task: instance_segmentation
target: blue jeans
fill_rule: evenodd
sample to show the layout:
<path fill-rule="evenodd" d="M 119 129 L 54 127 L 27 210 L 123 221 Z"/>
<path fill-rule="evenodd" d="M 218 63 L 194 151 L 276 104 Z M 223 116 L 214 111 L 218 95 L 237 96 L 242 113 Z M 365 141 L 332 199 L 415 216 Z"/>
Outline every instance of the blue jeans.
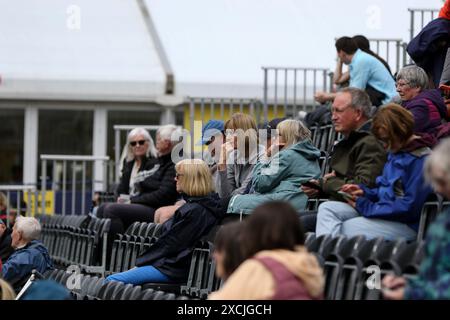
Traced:
<path fill-rule="evenodd" d="M 131 269 L 127 271 L 111 275 L 106 278 L 104 282 L 115 281 L 122 282 L 127 284 L 140 285 L 140 284 L 153 282 L 164 283 L 171 282 L 171 279 L 161 272 L 156 268 L 152 266 L 142 266 L 144 267 L 139 267 Z"/>
<path fill-rule="evenodd" d="M 411 240 L 415 239 L 417 235 L 415 231 L 407 225 L 403 223 L 379 219 L 371 219 L 363 217 L 352 207 L 346 203 L 333 201 L 329 201 L 320 205 L 318 211 L 316 229 L 316 236 L 327 234 L 334 236 L 341 234 L 350 237 L 358 235 L 363 235 L 368 239 L 379 237 L 383 237 L 388 240 L 395 240 L 399 238 L 404 238 L 407 240 Z"/>

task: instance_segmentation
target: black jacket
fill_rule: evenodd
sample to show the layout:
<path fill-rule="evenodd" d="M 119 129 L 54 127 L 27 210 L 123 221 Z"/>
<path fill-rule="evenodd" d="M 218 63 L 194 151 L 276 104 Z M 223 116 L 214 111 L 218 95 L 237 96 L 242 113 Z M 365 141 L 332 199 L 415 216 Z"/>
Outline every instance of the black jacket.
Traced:
<path fill-rule="evenodd" d="M 185 281 L 188 275 L 192 253 L 195 246 L 202 237 L 206 236 L 209 232 L 225 214 L 226 208 L 221 205 L 218 194 L 214 193 L 204 197 L 192 197 L 186 198 L 187 203 L 178 209 L 170 220 L 163 224 L 163 233 L 153 246 L 136 260 L 136 266 L 152 265 L 170 278 L 175 281 Z"/>
<path fill-rule="evenodd" d="M 163 156 L 156 159 L 151 159 L 147 161 L 143 171 L 146 171 L 151 169 L 158 165 L 160 167 L 154 173 L 143 181 L 139 183 L 139 194 L 131 198 L 131 203 L 146 205 L 152 208 L 160 208 L 160 207 L 174 204 L 177 198 L 176 184 L 175 180 L 175 165 L 172 161 L 170 152 L 169 154 Z"/>
<path fill-rule="evenodd" d="M 121 179 L 119 184 L 116 190 L 116 196 L 118 196 L 121 194 L 129 194 L 130 190 L 129 191 L 129 186 L 131 174 L 135 161 L 134 159 L 128 162 L 124 158 L 124 163 L 123 163 Z M 145 158 L 143 159 L 142 160 L 141 165 L 138 171 L 139 171 L 143 170 L 147 163 L 150 159 L 149 158 Z"/>

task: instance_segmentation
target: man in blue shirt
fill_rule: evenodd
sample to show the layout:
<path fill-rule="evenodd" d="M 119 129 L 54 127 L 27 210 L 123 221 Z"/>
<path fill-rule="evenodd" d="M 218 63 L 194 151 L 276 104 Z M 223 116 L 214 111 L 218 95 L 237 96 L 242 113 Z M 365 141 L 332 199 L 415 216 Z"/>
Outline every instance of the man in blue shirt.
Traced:
<path fill-rule="evenodd" d="M 336 46 L 338 57 L 341 61 L 349 66 L 350 82 L 349 87 L 355 87 L 366 91 L 370 96 L 372 104 L 376 106 L 387 103 L 393 99 L 397 94 L 394 79 L 386 67 L 375 57 L 370 54 L 358 49 L 356 42 L 352 38 L 346 37 L 342 37 L 336 41 Z M 323 103 L 334 100 L 336 93 L 317 92 L 315 98 L 318 102 Z"/>

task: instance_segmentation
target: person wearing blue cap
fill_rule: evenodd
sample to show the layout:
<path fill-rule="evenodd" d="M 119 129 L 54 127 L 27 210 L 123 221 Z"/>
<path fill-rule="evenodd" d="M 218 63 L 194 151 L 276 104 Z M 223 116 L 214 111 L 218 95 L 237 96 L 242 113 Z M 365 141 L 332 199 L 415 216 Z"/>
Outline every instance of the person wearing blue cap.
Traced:
<path fill-rule="evenodd" d="M 202 127 L 202 137 L 195 145 L 207 145 L 207 152 L 202 156 L 210 169 L 213 179 L 214 184 L 216 185 L 217 177 L 217 164 L 219 160 L 221 147 L 225 140 L 224 129 L 224 122 L 220 120 L 211 119 Z M 174 215 L 175 211 L 185 203 L 184 199 L 179 199 L 174 205 L 166 206 L 160 208 L 155 211 L 154 223 L 163 223 L 168 220 Z"/>

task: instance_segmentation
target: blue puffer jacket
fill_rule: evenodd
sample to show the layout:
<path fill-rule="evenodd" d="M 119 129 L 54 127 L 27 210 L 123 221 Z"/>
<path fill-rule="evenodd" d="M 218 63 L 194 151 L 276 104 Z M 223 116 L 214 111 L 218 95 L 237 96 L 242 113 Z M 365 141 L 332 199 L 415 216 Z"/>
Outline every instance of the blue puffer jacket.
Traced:
<path fill-rule="evenodd" d="M 431 187 L 425 183 L 423 175 L 423 167 L 426 157 L 431 151 L 428 147 L 423 147 L 410 152 L 389 153 L 387 162 L 384 167 L 382 175 L 376 179 L 376 188 L 370 189 L 361 184 L 360 186 L 364 191 L 364 196 L 357 199 L 356 204 L 356 210 L 366 218 L 375 218 L 405 223 L 410 227 L 417 231 L 422 207 L 427 198 L 432 191 Z"/>
<path fill-rule="evenodd" d="M 15 251 L 3 265 L 3 278 L 11 284 L 17 291 L 26 281 L 31 274 L 32 270 L 35 269 L 42 274 L 49 269 L 53 269 L 53 265 L 51 259 L 47 250 L 41 242 L 37 240 L 33 240 L 29 244 L 22 248 Z"/>

